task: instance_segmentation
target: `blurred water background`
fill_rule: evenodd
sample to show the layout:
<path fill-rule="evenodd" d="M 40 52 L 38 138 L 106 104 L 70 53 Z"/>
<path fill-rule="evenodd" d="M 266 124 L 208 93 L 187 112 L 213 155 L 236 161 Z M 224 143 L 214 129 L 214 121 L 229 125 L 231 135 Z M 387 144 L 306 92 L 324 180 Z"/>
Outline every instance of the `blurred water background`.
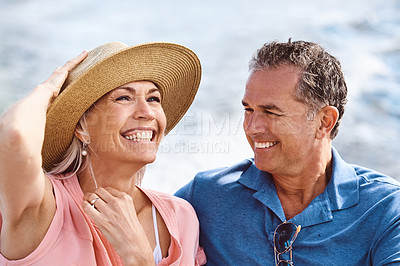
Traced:
<path fill-rule="evenodd" d="M 27 94 L 37 84 L 45 80 L 54 69 L 85 49 L 89 50 L 105 42 L 117 40 L 130 45 L 155 41 L 168 41 L 186 45 L 197 53 L 203 65 L 203 77 L 197 98 L 182 121 L 165 139 L 156 162 L 148 167 L 143 185 L 168 193 L 172 193 L 187 182 L 199 171 L 233 164 L 252 155 L 242 129 L 242 111 L 241 100 L 248 71 L 248 61 L 257 48 L 266 42 L 274 40 L 285 41 L 290 37 L 294 40 L 305 40 L 318 42 L 341 61 L 349 89 L 349 101 L 339 135 L 333 144 L 347 161 L 373 168 L 400 179 L 400 0 L 304 0 L 300 1 L 292 0 L 269 1 L 265 0 L 235 0 L 223 1 L 213 0 L 191 1 L 177 0 L 161 1 L 152 0 L 144 1 L 73 0 L 65 1 L 41 0 L 0 0 L 0 112 Z"/>

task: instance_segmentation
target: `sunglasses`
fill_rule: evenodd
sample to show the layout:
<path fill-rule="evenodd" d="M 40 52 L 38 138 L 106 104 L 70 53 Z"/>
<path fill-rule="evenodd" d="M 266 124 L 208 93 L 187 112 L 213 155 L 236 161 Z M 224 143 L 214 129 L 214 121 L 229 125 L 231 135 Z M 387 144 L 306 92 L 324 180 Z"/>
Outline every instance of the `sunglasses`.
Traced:
<path fill-rule="evenodd" d="M 274 232 L 274 250 L 275 266 L 281 266 L 294 265 L 292 259 L 292 245 L 295 240 L 301 229 L 301 225 L 297 226 L 293 223 L 286 221 L 277 226 Z M 290 260 L 284 260 L 280 258 L 281 254 L 285 253 L 289 251 Z"/>

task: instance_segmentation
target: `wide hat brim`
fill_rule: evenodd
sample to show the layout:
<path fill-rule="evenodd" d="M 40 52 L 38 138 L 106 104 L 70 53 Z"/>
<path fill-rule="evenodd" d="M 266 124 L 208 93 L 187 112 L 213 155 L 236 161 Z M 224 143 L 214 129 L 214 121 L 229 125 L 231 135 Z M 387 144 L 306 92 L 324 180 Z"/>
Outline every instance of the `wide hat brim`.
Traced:
<path fill-rule="evenodd" d="M 43 168 L 48 171 L 61 161 L 72 141 L 77 123 L 85 112 L 100 98 L 117 87 L 131 82 L 144 80 L 153 82 L 161 91 L 162 104 L 167 120 L 165 135 L 175 126 L 184 115 L 193 101 L 199 86 L 201 77 L 201 64 L 195 53 L 186 47 L 171 43 L 150 43 L 129 47 L 122 43 L 112 42 L 101 46 L 89 52 L 88 57 L 70 72 L 61 92 L 48 109 L 46 118 L 45 135 L 42 150 Z M 105 50 L 110 54 L 98 61 L 99 55 Z"/>

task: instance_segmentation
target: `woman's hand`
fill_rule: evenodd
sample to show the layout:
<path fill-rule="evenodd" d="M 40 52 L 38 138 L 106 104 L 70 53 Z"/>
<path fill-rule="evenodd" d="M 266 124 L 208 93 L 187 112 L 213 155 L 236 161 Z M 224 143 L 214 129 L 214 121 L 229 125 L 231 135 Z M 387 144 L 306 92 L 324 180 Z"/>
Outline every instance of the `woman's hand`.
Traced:
<path fill-rule="evenodd" d="M 51 96 L 50 100 L 51 100 L 58 96 L 59 93 L 61 88 L 65 81 L 70 71 L 73 69 L 81 62 L 85 59 L 88 53 L 84 50 L 81 54 L 72 59 L 67 62 L 61 67 L 57 67 L 48 79 L 44 82 L 36 87 L 35 90 L 43 90 L 41 89 L 47 90 L 52 93 Z"/>
<path fill-rule="evenodd" d="M 86 193 L 82 205 L 83 209 L 91 218 L 124 261 L 124 265 L 154 265 L 153 252 L 149 243 L 146 235 L 137 217 L 134 204 L 132 198 L 127 194 L 111 188 L 97 188 L 94 193 Z"/>

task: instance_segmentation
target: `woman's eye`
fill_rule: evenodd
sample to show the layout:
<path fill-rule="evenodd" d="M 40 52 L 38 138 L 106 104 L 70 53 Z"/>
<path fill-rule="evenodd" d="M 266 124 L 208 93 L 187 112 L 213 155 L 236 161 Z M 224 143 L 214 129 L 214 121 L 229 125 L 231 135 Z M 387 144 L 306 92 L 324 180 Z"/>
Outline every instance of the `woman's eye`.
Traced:
<path fill-rule="evenodd" d="M 151 97 L 147 99 L 149 100 L 147 101 L 151 102 L 155 101 L 156 102 L 161 102 L 161 101 L 160 97 L 154 96 Z"/>
<path fill-rule="evenodd" d="M 122 95 L 124 96 L 120 96 L 116 98 L 116 101 L 120 101 L 127 100 L 128 101 L 132 99 L 128 96 L 126 95 Z"/>

